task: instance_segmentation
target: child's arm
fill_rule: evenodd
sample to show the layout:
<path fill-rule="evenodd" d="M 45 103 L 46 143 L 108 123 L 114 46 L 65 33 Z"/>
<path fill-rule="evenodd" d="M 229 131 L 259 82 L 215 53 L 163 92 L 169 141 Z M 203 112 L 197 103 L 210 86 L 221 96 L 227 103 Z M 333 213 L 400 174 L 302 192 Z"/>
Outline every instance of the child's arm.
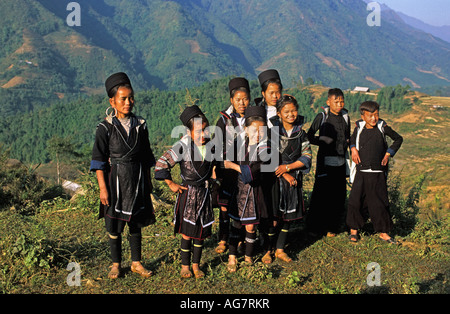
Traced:
<path fill-rule="evenodd" d="M 384 133 L 392 139 L 393 141 L 392 145 L 388 148 L 386 153 L 382 161 L 382 166 L 386 166 L 389 162 L 389 158 L 394 156 L 400 148 L 403 142 L 403 137 L 396 132 L 390 127 L 386 124 L 384 127 Z"/>
<path fill-rule="evenodd" d="M 106 182 L 105 174 L 109 172 L 109 139 L 107 127 L 103 124 L 99 124 L 97 127 L 95 140 L 92 153 L 92 158 L 90 167 L 90 171 L 96 172 L 97 179 L 100 191 L 100 200 L 102 205 L 109 206 L 109 194 Z"/>
<path fill-rule="evenodd" d="M 275 176 L 276 175 L 279 177 L 293 170 L 295 170 L 303 167 L 306 165 L 302 162 L 300 161 L 296 161 L 290 164 L 286 164 L 278 166 L 275 172 Z"/>
<path fill-rule="evenodd" d="M 172 192 L 177 193 L 183 193 L 183 191 L 188 189 L 189 188 L 180 185 L 174 182 L 170 179 L 166 179 L 164 180 Z"/>
<path fill-rule="evenodd" d="M 311 125 L 307 133 L 307 136 L 310 143 L 314 145 L 318 145 L 320 144 L 319 137 L 314 135 L 317 134 L 315 133 L 319 130 L 321 123 L 323 117 L 322 114 L 318 114 Z"/>
<path fill-rule="evenodd" d="M 292 170 L 302 169 L 303 173 L 308 173 L 310 168 L 311 168 L 311 164 L 312 154 L 311 145 L 306 136 L 303 138 L 301 150 L 302 148 L 302 150 L 300 158 L 296 161 L 290 164 L 282 165 L 278 166 L 275 172 L 275 174 L 279 177 L 285 173 L 287 173 L 291 171 Z"/>
<path fill-rule="evenodd" d="M 108 206 L 109 206 L 109 195 L 108 190 L 106 185 L 105 174 L 103 170 L 96 170 L 97 179 L 100 191 L 100 198 L 101 204 Z"/>
<path fill-rule="evenodd" d="M 388 153 L 393 157 L 397 152 L 400 148 L 403 142 L 403 137 L 393 130 L 390 126 L 386 125 L 384 127 L 384 131 L 386 135 L 390 137 L 393 141 L 392 145 L 387 149 L 387 153 Z"/>
<path fill-rule="evenodd" d="M 231 169 L 236 171 L 240 173 L 241 173 L 241 169 L 239 165 L 233 162 L 225 160 L 224 163 L 224 168 L 227 169 Z"/>
<path fill-rule="evenodd" d="M 181 193 L 188 188 L 186 188 L 179 185 L 172 181 L 172 177 L 170 171 L 176 164 L 182 160 L 183 154 L 185 147 L 179 142 L 173 146 L 173 148 L 167 151 L 160 157 L 156 163 L 155 168 L 155 179 L 160 181 L 164 180 L 172 192 L 177 193 Z"/>
<path fill-rule="evenodd" d="M 290 185 L 291 186 L 295 186 L 297 185 L 297 181 L 296 180 L 293 176 L 288 173 L 284 173 L 282 176 Z"/>
<path fill-rule="evenodd" d="M 358 127 L 355 127 L 354 131 L 350 138 L 350 143 L 351 157 L 353 162 L 357 164 L 361 163 L 360 159 L 359 152 L 356 147 L 356 140 L 358 129 Z"/>
<path fill-rule="evenodd" d="M 354 145 L 351 149 L 351 157 L 353 162 L 357 164 L 361 163 L 359 153 L 355 146 Z"/>

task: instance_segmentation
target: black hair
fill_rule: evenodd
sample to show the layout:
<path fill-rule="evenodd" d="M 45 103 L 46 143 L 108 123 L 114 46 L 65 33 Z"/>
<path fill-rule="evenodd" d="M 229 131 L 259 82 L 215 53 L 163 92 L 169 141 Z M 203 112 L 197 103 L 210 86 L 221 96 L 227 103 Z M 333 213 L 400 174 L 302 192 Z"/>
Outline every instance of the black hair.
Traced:
<path fill-rule="evenodd" d="M 360 114 L 363 115 L 365 111 L 372 113 L 378 110 L 379 110 L 379 105 L 377 102 L 373 101 L 364 101 L 360 106 Z"/>
<path fill-rule="evenodd" d="M 265 117 L 257 116 L 250 116 L 245 119 L 244 125 L 245 127 L 249 127 L 253 122 L 258 121 L 263 122 L 265 127 L 267 124 L 267 122 Z"/>
<path fill-rule="evenodd" d="M 293 96 L 289 95 L 284 95 L 279 99 L 278 98 L 276 106 L 277 112 L 280 112 L 283 107 L 288 104 L 291 103 L 295 106 L 298 111 L 299 107 L 297 100 Z"/>
<path fill-rule="evenodd" d="M 230 98 L 234 98 L 235 94 L 238 92 L 243 92 L 247 93 L 248 97 L 250 97 L 250 93 L 248 89 L 244 87 L 240 87 L 235 89 L 234 88 L 231 92 L 230 90 Z"/>
<path fill-rule="evenodd" d="M 201 119 L 203 124 L 204 123 L 206 122 L 209 126 L 209 122 L 207 118 L 203 114 L 199 114 L 193 117 L 186 123 L 186 127 L 191 131 L 192 131 L 194 127 L 194 123 L 195 119 Z"/>
<path fill-rule="evenodd" d="M 261 85 L 262 92 L 266 92 L 267 89 L 270 84 L 277 84 L 279 86 L 280 90 L 280 93 L 283 89 L 283 86 L 280 79 L 270 79 L 266 81 Z"/>
<path fill-rule="evenodd" d="M 120 87 L 126 87 L 132 90 L 134 94 L 134 91 L 131 85 L 129 84 L 120 84 L 111 89 L 108 93 L 108 97 L 111 98 L 115 97 L 116 94 Z"/>
<path fill-rule="evenodd" d="M 342 90 L 338 88 L 332 88 L 334 89 L 329 89 L 328 94 L 328 99 L 333 96 L 337 97 L 335 98 L 342 97 L 344 98 L 344 94 Z"/>

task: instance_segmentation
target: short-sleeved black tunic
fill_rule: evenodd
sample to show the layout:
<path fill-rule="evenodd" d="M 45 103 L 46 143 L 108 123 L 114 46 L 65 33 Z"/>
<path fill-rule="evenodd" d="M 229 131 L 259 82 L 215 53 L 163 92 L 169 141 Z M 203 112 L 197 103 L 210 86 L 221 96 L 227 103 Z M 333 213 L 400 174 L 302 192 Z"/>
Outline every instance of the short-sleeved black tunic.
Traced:
<path fill-rule="evenodd" d="M 131 115 L 129 135 L 125 130 L 117 118 L 107 118 L 98 125 L 93 150 L 90 171 L 100 170 L 104 171 L 110 199 L 109 206 L 100 205 L 99 218 L 105 217 L 106 230 L 110 233 L 121 233 L 128 221 L 139 227 L 147 226 L 155 221 L 154 211 L 151 199 L 152 186 L 149 175 L 149 168 L 155 165 L 155 159 L 150 146 L 147 126 L 144 119 Z"/>

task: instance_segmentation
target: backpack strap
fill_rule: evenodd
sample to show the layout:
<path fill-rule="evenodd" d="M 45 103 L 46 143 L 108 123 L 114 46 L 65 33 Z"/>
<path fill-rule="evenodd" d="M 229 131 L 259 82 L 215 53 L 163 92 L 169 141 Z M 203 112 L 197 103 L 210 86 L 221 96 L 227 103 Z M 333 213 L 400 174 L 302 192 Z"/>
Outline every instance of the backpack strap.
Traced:
<path fill-rule="evenodd" d="M 329 115 L 330 110 L 329 106 L 326 105 L 322 107 L 323 111 L 320 113 L 322 113 L 322 117 L 321 126 L 324 124 L 327 119 Z M 342 115 L 347 125 L 349 125 L 349 115 L 347 110 L 346 109 L 342 109 Z"/>
<path fill-rule="evenodd" d="M 359 141 L 360 135 L 366 123 L 364 120 L 359 120 L 355 122 L 358 129 L 357 131 L 356 144 L 356 148 L 359 152 Z M 379 120 L 377 123 L 377 127 L 380 131 L 382 134 L 385 141 L 386 141 L 385 136 L 384 127 L 387 125 L 385 121 L 380 119 Z"/>

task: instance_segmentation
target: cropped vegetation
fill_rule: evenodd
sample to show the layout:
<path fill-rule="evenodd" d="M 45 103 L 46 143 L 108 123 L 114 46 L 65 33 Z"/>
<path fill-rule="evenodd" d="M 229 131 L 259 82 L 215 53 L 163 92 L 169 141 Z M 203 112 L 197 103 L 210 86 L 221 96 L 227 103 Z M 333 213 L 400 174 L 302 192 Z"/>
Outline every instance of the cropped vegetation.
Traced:
<path fill-rule="evenodd" d="M 106 294 L 154 293 L 235 294 L 241 293 L 260 294 L 364 294 L 379 293 L 408 294 L 449 293 L 448 235 L 449 225 L 448 217 L 440 210 L 426 211 L 419 209 L 419 202 L 428 181 L 425 175 L 417 178 L 411 188 L 405 189 L 399 173 L 391 172 L 389 176 L 389 195 L 395 228 L 394 235 L 401 242 L 401 246 L 388 245 L 379 240 L 368 222 L 361 234 L 361 240 L 356 245 L 349 242 L 345 231 L 332 238 L 309 238 L 302 222 L 296 223 L 290 234 L 286 251 L 294 260 L 288 264 L 276 261 L 268 266 L 260 262 L 263 253 L 258 247 L 255 265 L 246 265 L 241 257 L 238 271 L 232 275 L 226 270 L 227 254 L 220 255 L 214 252 L 217 241 L 217 223 L 214 227 L 213 236 L 205 242 L 201 267 L 206 275 L 203 279 L 181 279 L 179 275 L 181 264 L 179 244 L 181 238 L 173 234 L 172 220 L 174 196 L 162 182 L 154 181 L 154 201 L 157 220 L 155 224 L 143 229 L 143 264 L 154 272 L 154 276 L 146 281 L 130 271 L 130 258 L 128 242 L 123 241 L 125 275 L 117 280 L 109 280 L 107 275 L 110 262 L 107 238 L 102 220 L 98 220 L 99 192 L 94 174 L 85 173 L 79 177 L 82 187 L 81 191 L 71 198 L 55 185 L 47 183 L 35 185 L 37 179 L 32 168 L 11 168 L 4 166 L 9 153 L 2 149 L 0 171 L 2 200 L 8 199 L 8 203 L 1 203 L 0 213 L 0 293 L 85 293 Z M 365 269 L 370 262 L 377 262 L 381 268 L 381 286 L 368 287 L 366 279 L 370 272 Z M 70 271 L 66 268 L 72 261 L 79 264 L 81 271 L 81 286 L 69 286 L 66 281 Z M 305 181 L 305 200 L 308 205 L 313 176 L 308 174 Z M 17 177 L 22 177 L 21 184 L 17 183 Z M 34 182 L 32 188 L 27 182 Z"/>

